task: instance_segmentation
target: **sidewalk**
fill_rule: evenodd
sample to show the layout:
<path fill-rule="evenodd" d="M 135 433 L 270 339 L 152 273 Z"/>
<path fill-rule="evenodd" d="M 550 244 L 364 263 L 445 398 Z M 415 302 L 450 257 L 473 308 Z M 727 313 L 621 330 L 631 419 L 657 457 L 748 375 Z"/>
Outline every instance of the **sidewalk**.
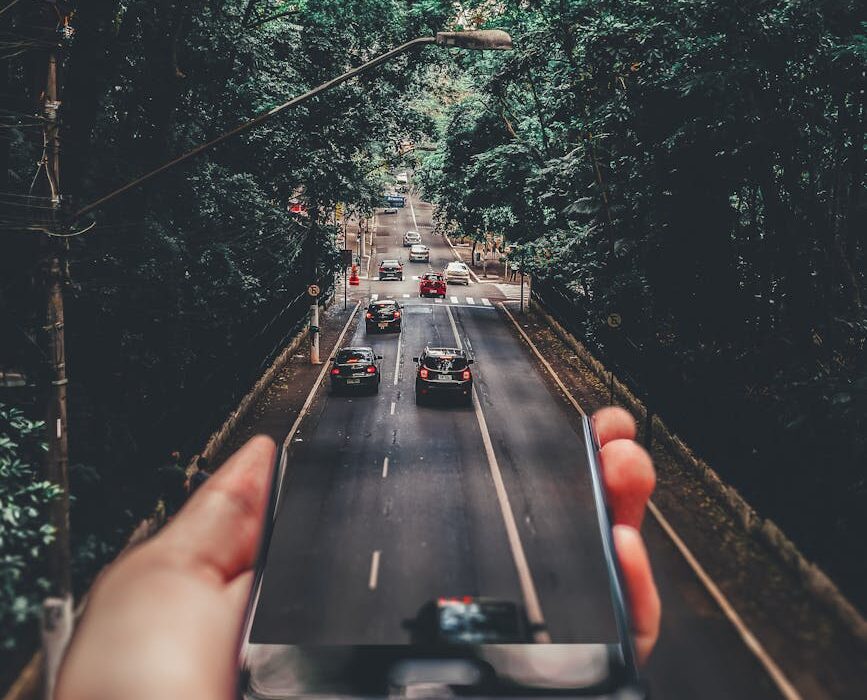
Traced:
<path fill-rule="evenodd" d="M 309 359 L 309 343 L 305 342 L 286 365 L 278 372 L 273 381 L 253 405 L 227 440 L 213 461 L 214 465 L 218 466 L 249 439 L 258 434 L 268 435 L 281 445 L 305 401 L 323 365 L 311 365 Z M 321 314 L 320 358 L 326 362 L 356 303 L 350 300 L 347 309 L 343 309 L 342 286 L 331 307 Z M 348 332 L 350 338 L 358 317 L 353 321 Z"/>
<path fill-rule="evenodd" d="M 484 267 L 481 263 L 474 265 L 472 262 L 472 242 L 458 243 L 446 237 L 446 240 L 461 258 L 473 271 L 480 280 L 499 281 L 517 283 L 519 279 L 514 274 L 506 270 L 506 266 L 500 259 L 504 254 L 500 252 L 489 252 L 487 261 Z M 481 250 L 481 246 L 477 246 L 477 250 Z M 487 274 L 482 273 L 485 269 Z"/>

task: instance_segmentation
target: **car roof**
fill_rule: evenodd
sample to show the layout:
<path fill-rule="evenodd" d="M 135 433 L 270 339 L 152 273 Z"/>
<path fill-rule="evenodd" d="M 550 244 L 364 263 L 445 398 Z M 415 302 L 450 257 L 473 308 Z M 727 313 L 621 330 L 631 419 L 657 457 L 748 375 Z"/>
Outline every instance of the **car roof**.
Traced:
<path fill-rule="evenodd" d="M 395 299 L 387 298 L 385 299 L 371 300 L 369 304 L 370 306 L 374 306 L 393 305 L 397 303 Z"/>
<path fill-rule="evenodd" d="M 446 347 L 426 347 L 424 351 L 426 355 L 437 357 L 444 356 L 464 356 L 465 354 L 462 349 Z"/>
<path fill-rule="evenodd" d="M 423 249 L 427 250 L 428 248 L 426 245 L 422 244 L 414 244 L 411 248 L 411 250 L 422 249 Z"/>
<path fill-rule="evenodd" d="M 398 265 L 400 264 L 398 260 L 394 259 L 385 259 L 380 262 L 380 265 Z"/>
<path fill-rule="evenodd" d="M 457 261 L 453 261 L 448 263 L 447 267 L 457 267 L 462 268 L 462 269 L 467 267 L 465 263 Z"/>
<path fill-rule="evenodd" d="M 337 352 L 366 352 L 373 353 L 372 347 L 368 346 L 346 346 L 338 349 Z"/>
<path fill-rule="evenodd" d="M 405 235 L 411 234 L 420 235 L 418 231 L 414 230 L 408 230 Z"/>

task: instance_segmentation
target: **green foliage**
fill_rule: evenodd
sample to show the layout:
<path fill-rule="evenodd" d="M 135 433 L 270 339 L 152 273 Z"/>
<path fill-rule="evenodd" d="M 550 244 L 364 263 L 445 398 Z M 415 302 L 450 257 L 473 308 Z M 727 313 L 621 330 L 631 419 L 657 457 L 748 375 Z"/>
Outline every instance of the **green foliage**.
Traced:
<path fill-rule="evenodd" d="M 661 411 L 733 481 L 854 590 L 866 591 L 867 568 L 849 555 L 867 525 L 863 466 L 867 461 L 867 406 L 863 392 L 867 338 L 867 205 L 865 175 L 865 4 L 853 2 L 794 3 L 783 0 L 683 0 L 660 4 L 611 0 L 543 0 L 532 3 L 470 3 L 465 14 L 511 31 L 517 50 L 497 55 L 460 54 L 441 72 L 448 77 L 461 70 L 453 103 L 439 115 L 439 145 L 421 166 L 423 187 L 453 230 L 470 234 L 486 229 L 528 245 L 528 267 L 571 293 L 581 334 L 605 359 L 627 371 Z M 625 321 L 620 334 L 609 334 L 603 320 L 616 311 Z"/>
<path fill-rule="evenodd" d="M 38 616 L 43 595 L 46 590 L 46 583 L 39 575 L 41 557 L 45 546 L 53 540 L 53 529 L 48 523 L 46 508 L 49 503 L 60 494 L 57 486 L 38 478 L 38 464 L 46 447 L 41 441 L 42 423 L 28 420 L 21 411 L 0 403 L 0 649 L 7 651 L 15 648 L 25 627 Z"/>

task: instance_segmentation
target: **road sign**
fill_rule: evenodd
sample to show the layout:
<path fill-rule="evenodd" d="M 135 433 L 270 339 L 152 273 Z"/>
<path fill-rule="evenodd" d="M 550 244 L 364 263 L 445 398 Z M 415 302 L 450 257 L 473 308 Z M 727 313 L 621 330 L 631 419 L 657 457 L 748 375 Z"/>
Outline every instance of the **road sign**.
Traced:
<path fill-rule="evenodd" d="M 384 199 L 389 206 L 402 207 L 406 207 L 406 199 L 404 196 L 395 194 L 387 194 Z"/>
<path fill-rule="evenodd" d="M 319 286 L 315 284 L 310 284 L 307 289 L 308 294 L 312 297 L 316 297 L 320 294 L 320 290 Z"/>
<path fill-rule="evenodd" d="M 622 320 L 621 316 L 617 313 L 608 314 L 607 321 L 608 326 L 614 329 L 618 328 L 622 325 Z"/>

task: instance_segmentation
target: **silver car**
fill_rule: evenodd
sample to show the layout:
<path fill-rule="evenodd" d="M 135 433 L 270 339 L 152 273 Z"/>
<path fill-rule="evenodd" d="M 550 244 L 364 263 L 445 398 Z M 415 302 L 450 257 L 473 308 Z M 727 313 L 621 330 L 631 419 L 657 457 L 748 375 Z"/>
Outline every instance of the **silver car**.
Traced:
<path fill-rule="evenodd" d="M 469 269 L 465 263 L 456 261 L 448 264 L 444 272 L 444 275 L 448 283 L 461 283 L 466 285 L 470 285 L 470 273 Z"/>
<path fill-rule="evenodd" d="M 411 245 L 409 256 L 410 262 L 429 262 L 430 254 L 429 248 L 425 245 L 421 244 Z"/>
<path fill-rule="evenodd" d="M 404 236 L 403 240 L 403 244 L 406 248 L 421 243 L 421 236 L 419 232 L 415 231 L 407 231 Z"/>

